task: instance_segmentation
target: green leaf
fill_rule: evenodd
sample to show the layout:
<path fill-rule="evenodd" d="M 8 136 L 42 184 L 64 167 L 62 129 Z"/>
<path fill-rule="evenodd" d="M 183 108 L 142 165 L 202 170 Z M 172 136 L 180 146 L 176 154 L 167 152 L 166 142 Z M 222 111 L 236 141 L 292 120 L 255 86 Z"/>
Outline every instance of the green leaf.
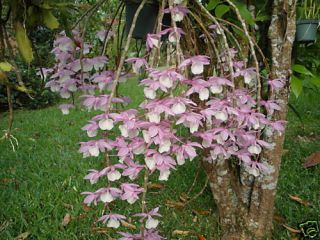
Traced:
<path fill-rule="evenodd" d="M 45 9 L 42 11 L 43 15 L 43 21 L 46 26 L 51 29 L 57 29 L 59 27 L 59 23 L 57 19 L 52 13 L 50 10 L 45 10 Z"/>
<path fill-rule="evenodd" d="M 294 94 L 296 97 L 297 99 L 301 93 L 303 88 L 303 84 L 301 79 L 296 77 L 297 76 L 292 76 L 291 79 L 291 84 L 290 82 L 291 89 Z"/>
<path fill-rule="evenodd" d="M 14 88 L 19 91 L 21 92 L 28 93 L 33 93 L 33 90 L 31 89 L 29 89 L 24 86 L 19 85 L 15 84 L 17 85 L 14 85 Z"/>
<path fill-rule="evenodd" d="M 247 23 L 251 25 L 255 25 L 255 22 L 249 10 L 248 10 L 246 5 L 239 3 L 238 2 L 237 6 L 239 10 L 241 16 Z"/>
<path fill-rule="evenodd" d="M 29 64 L 32 62 L 33 58 L 33 53 L 31 45 L 31 43 L 28 37 L 25 29 L 20 22 L 16 22 L 15 25 L 16 37 L 18 45 L 19 50 L 21 54 L 25 61 Z"/>
<path fill-rule="evenodd" d="M 218 5 L 215 9 L 215 13 L 216 17 L 220 18 L 230 10 L 230 7 L 226 5 L 222 4 L 220 5 Z"/>
<path fill-rule="evenodd" d="M 220 2 L 220 0 L 209 0 L 211 1 L 207 4 L 206 8 L 210 11 L 214 9 Z"/>
<path fill-rule="evenodd" d="M 8 72 L 12 70 L 13 68 L 13 67 L 10 63 L 6 62 L 0 62 L 0 70 L 5 71 L 3 72 Z"/>
<path fill-rule="evenodd" d="M 311 83 L 318 87 L 320 87 L 320 77 L 315 76 L 310 79 Z"/>
<path fill-rule="evenodd" d="M 243 41 L 247 42 L 248 40 L 248 39 L 244 33 L 237 28 L 236 28 L 232 26 L 231 28 L 232 28 L 235 33 L 241 37 Z"/>
<path fill-rule="evenodd" d="M 302 65 L 296 64 L 292 66 L 292 70 L 299 73 L 306 75 L 313 76 L 313 74 L 305 67 Z"/>
<path fill-rule="evenodd" d="M 266 15 L 258 15 L 257 17 L 256 15 L 255 21 L 258 22 L 258 21 L 263 22 L 270 20 L 270 16 Z"/>

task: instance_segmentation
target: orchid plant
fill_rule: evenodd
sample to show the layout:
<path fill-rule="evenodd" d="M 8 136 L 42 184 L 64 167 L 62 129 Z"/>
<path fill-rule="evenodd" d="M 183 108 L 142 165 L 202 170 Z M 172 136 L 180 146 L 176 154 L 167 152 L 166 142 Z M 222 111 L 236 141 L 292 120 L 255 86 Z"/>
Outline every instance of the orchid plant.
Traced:
<path fill-rule="evenodd" d="M 149 56 L 160 48 L 168 35 L 169 44 L 177 52 L 183 52 L 180 44 L 186 32 L 175 24 L 181 22 L 189 13 L 187 6 L 181 1 L 169 1 L 169 7 L 162 11 L 172 14 L 172 25 L 163 30 L 148 34 L 146 41 L 146 56 L 125 59 L 127 63 L 132 65 L 132 71 L 136 74 L 143 72 L 147 75 L 140 83 L 145 97 L 137 109 L 122 110 L 113 106 L 117 103 L 125 104 L 129 102 L 128 97 L 116 97 L 114 90 L 119 81 L 119 76 L 108 64 L 108 59 L 104 56 L 90 56 L 92 46 L 84 41 L 78 31 L 73 31 L 72 39 L 62 32 L 55 41 L 53 50 L 57 63 L 49 72 L 53 72 L 47 85 L 53 92 L 59 92 L 62 98 L 70 99 L 75 92 L 82 91 L 82 106 L 89 111 L 101 112 L 97 115 L 92 117 L 82 129 L 92 140 L 80 143 L 80 153 L 85 157 L 97 157 L 104 154 L 108 160 L 105 168 L 98 170 L 92 168 L 84 178 L 94 185 L 99 181 L 105 183 L 104 187 L 83 193 L 85 205 L 104 204 L 104 213 L 98 220 L 110 228 L 119 229 L 122 220 L 129 218 L 115 211 L 110 204 L 115 201 L 124 201 L 131 205 L 141 201 L 141 212 L 131 215 L 140 219 L 141 226 L 139 232 L 118 232 L 121 240 L 147 239 L 152 240 L 163 239 L 158 228 L 161 215 L 159 206 L 148 206 L 146 201 L 150 176 L 155 175 L 159 181 L 168 181 L 172 172 L 177 170 L 180 166 L 201 156 L 208 164 L 217 164 L 224 161 L 233 161 L 249 174 L 257 177 L 274 171 L 273 167 L 261 159 L 260 155 L 263 149 L 273 149 L 274 143 L 263 140 L 261 135 L 283 134 L 286 121 L 272 121 L 272 115 L 277 111 L 281 111 L 280 104 L 275 100 L 261 100 L 256 97 L 255 89 L 258 83 L 259 73 L 256 68 L 246 67 L 247 63 L 239 57 L 238 50 L 230 47 L 219 54 L 220 63 L 215 70 L 208 73 L 209 66 L 215 64 L 209 56 L 180 54 L 170 63 L 161 67 L 150 64 Z M 206 27 L 212 38 L 222 38 L 223 29 L 217 23 Z M 275 92 L 284 87 L 283 79 L 269 79 L 268 83 L 271 91 Z M 59 107 L 63 114 L 68 114 L 74 104 L 64 104 Z M 139 185 L 137 180 L 140 175 L 144 175 L 143 185 Z M 102 39 L 107 38 L 101 32 L 97 35 Z M 111 134 L 118 128 L 119 135 Z M 122 69 L 121 63 L 117 70 Z"/>

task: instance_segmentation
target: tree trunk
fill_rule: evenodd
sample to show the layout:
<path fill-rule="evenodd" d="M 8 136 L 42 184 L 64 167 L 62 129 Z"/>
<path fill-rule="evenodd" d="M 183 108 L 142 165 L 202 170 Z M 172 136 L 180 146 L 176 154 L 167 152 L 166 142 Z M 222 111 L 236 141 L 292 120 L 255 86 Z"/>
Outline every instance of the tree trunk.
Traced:
<path fill-rule="evenodd" d="M 219 161 L 215 166 L 204 161 L 204 167 L 209 177 L 210 186 L 218 209 L 221 227 L 224 234 L 222 239 L 234 240 L 251 239 L 264 239 L 271 237 L 276 189 L 278 179 L 284 140 L 284 135 L 273 135 L 263 137 L 269 142 L 275 143 L 275 147 L 271 150 L 265 151 L 261 154 L 260 161 L 269 166 L 272 170 L 269 174 L 261 175 L 257 177 L 248 174 L 240 168 L 236 169 L 230 162 L 225 160 Z M 270 93 L 269 99 L 280 101 L 282 106 L 282 112 L 276 114 L 271 118 L 274 120 L 286 120 L 289 91 L 289 81 L 291 73 L 291 58 L 292 48 L 295 36 L 295 14 L 296 2 L 288 0 L 273 0 L 272 17 L 268 35 L 270 40 L 271 60 L 271 79 L 285 79 L 287 84 L 283 91 Z"/>

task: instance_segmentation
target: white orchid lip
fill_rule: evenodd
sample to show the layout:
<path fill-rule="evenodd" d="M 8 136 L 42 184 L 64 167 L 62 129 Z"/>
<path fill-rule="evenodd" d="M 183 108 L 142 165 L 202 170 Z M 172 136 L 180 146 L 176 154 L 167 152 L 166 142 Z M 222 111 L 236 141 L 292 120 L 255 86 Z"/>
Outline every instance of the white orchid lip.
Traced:
<path fill-rule="evenodd" d="M 246 84 L 250 84 L 252 81 L 256 79 L 256 78 L 255 74 L 245 74 L 244 77 L 244 81 Z"/>
<path fill-rule="evenodd" d="M 219 111 L 214 114 L 214 115 L 217 120 L 226 121 L 228 118 L 228 114 L 226 112 L 222 111 Z"/>
<path fill-rule="evenodd" d="M 64 75 L 66 76 L 62 76 L 58 79 L 62 82 L 64 82 L 71 79 L 69 75 Z"/>
<path fill-rule="evenodd" d="M 52 92 L 59 92 L 60 88 L 60 86 L 56 85 L 58 86 L 51 86 L 50 89 Z"/>
<path fill-rule="evenodd" d="M 159 153 L 161 153 L 168 152 L 170 149 L 171 145 L 171 141 L 169 140 L 164 140 L 159 146 Z"/>
<path fill-rule="evenodd" d="M 114 127 L 114 123 L 112 119 L 104 119 L 100 120 L 98 124 L 101 130 L 110 130 Z"/>
<path fill-rule="evenodd" d="M 97 130 L 92 130 L 94 131 L 87 131 L 88 138 L 89 137 L 95 137 L 97 134 Z"/>
<path fill-rule="evenodd" d="M 181 166 L 181 165 L 185 164 L 185 159 L 182 157 L 177 157 L 177 164 Z"/>
<path fill-rule="evenodd" d="M 223 92 L 223 87 L 220 85 L 214 85 L 216 86 L 212 86 L 211 85 L 210 90 L 213 94 L 218 94 Z"/>
<path fill-rule="evenodd" d="M 158 48 L 159 46 L 159 40 L 155 38 L 150 38 L 153 45 Z"/>
<path fill-rule="evenodd" d="M 107 179 L 108 177 L 109 181 L 115 181 L 120 179 L 121 177 L 121 173 L 119 171 L 115 170 L 116 171 L 112 171 L 107 174 Z"/>
<path fill-rule="evenodd" d="M 261 145 L 255 144 L 253 145 L 252 145 L 248 147 L 248 151 L 252 154 L 260 154 L 262 150 L 263 149 L 259 146 Z"/>
<path fill-rule="evenodd" d="M 153 170 L 155 167 L 156 163 L 154 158 L 152 157 L 146 157 L 145 160 L 145 162 L 149 170 Z"/>
<path fill-rule="evenodd" d="M 177 42 L 176 38 L 175 33 L 170 33 L 168 38 L 169 42 L 173 43 Z"/>
<path fill-rule="evenodd" d="M 139 131 L 136 129 L 132 129 L 128 131 L 128 137 L 131 138 L 137 137 L 139 135 Z"/>
<path fill-rule="evenodd" d="M 198 131 L 199 125 L 198 123 L 191 123 L 189 124 L 190 132 L 190 133 L 194 133 L 194 132 Z"/>
<path fill-rule="evenodd" d="M 99 82 L 98 85 L 99 89 L 101 90 L 105 89 L 106 85 L 107 84 L 103 82 Z"/>
<path fill-rule="evenodd" d="M 155 99 L 156 95 L 156 91 L 155 91 L 152 89 L 148 88 L 144 88 L 144 94 L 147 98 L 151 99 Z"/>
<path fill-rule="evenodd" d="M 69 113 L 69 109 L 61 109 L 61 110 L 63 114 L 64 115 L 68 115 Z"/>
<path fill-rule="evenodd" d="M 137 199 L 132 197 L 130 198 L 128 198 L 127 201 L 130 205 L 131 204 L 135 203 Z"/>
<path fill-rule="evenodd" d="M 245 169 L 248 173 L 256 177 L 257 177 L 261 174 L 260 173 L 259 169 L 250 167 L 251 166 L 246 166 Z"/>
<path fill-rule="evenodd" d="M 179 12 L 172 14 L 172 18 L 175 22 L 179 22 L 183 20 L 184 16 L 183 13 Z"/>
<path fill-rule="evenodd" d="M 159 220 L 149 217 L 146 222 L 146 225 L 145 225 L 147 229 L 153 229 L 157 227 L 159 223 Z"/>
<path fill-rule="evenodd" d="M 201 89 L 199 93 L 199 97 L 201 101 L 207 100 L 209 97 L 209 90 L 206 88 L 202 88 L 204 89 Z"/>
<path fill-rule="evenodd" d="M 253 126 L 253 129 L 257 130 L 261 127 L 258 121 L 257 123 L 253 124 L 252 128 Z"/>
<path fill-rule="evenodd" d="M 172 79 L 171 79 L 167 76 L 160 76 L 159 80 L 160 84 L 161 84 L 166 87 L 169 88 L 171 88 L 173 86 L 173 82 Z"/>
<path fill-rule="evenodd" d="M 207 140 L 203 139 L 202 144 L 203 147 L 207 148 L 211 146 L 211 142 Z"/>
<path fill-rule="evenodd" d="M 142 132 L 144 141 L 147 143 L 149 143 L 151 139 L 150 138 L 149 134 L 147 130 L 143 130 Z"/>
<path fill-rule="evenodd" d="M 123 125 L 120 125 L 119 128 L 120 131 L 122 136 L 124 137 L 128 137 L 129 135 L 127 128 Z"/>
<path fill-rule="evenodd" d="M 99 148 L 96 146 L 91 146 L 88 150 L 91 156 L 98 157 L 99 155 Z"/>
<path fill-rule="evenodd" d="M 150 122 L 157 123 L 159 123 L 161 119 L 160 114 L 154 112 L 150 112 L 146 114 L 148 115 L 147 116 Z"/>
<path fill-rule="evenodd" d="M 120 224 L 120 222 L 118 220 L 110 219 L 107 224 L 107 227 L 114 228 L 119 228 Z"/>
<path fill-rule="evenodd" d="M 70 85 L 68 88 L 68 90 L 72 92 L 76 92 L 77 90 L 77 89 L 76 85 Z"/>
<path fill-rule="evenodd" d="M 177 103 L 173 105 L 171 109 L 175 114 L 181 114 L 185 112 L 186 111 L 186 107 L 185 104 L 181 103 Z"/>
<path fill-rule="evenodd" d="M 70 98 L 71 95 L 70 92 L 66 91 L 62 91 L 64 92 L 60 92 L 60 96 L 63 98 L 67 99 Z"/>
<path fill-rule="evenodd" d="M 191 68 L 191 72 L 196 75 L 196 74 L 200 74 L 203 73 L 204 67 L 203 63 L 199 62 L 194 62 L 193 64 L 192 62 Z"/>
<path fill-rule="evenodd" d="M 167 181 L 171 172 L 168 170 L 164 170 L 166 171 L 160 171 L 160 173 L 159 180 L 162 181 Z"/>
<path fill-rule="evenodd" d="M 109 203 L 113 201 L 114 199 L 112 195 L 111 196 L 110 192 L 106 192 L 104 193 L 100 196 L 100 200 L 105 203 L 109 202 L 107 203 Z"/>
<path fill-rule="evenodd" d="M 144 153 L 145 149 L 145 145 L 143 143 L 142 145 L 135 149 L 133 151 L 134 154 L 139 155 L 143 153 Z"/>

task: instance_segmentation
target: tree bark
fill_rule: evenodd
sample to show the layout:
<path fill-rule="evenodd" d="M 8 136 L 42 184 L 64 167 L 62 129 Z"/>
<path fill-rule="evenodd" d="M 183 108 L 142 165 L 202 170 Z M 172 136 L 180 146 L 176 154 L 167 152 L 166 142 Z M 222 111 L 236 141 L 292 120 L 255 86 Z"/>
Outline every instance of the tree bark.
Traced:
<path fill-rule="evenodd" d="M 271 237 L 276 189 L 278 179 L 284 140 L 284 135 L 269 134 L 264 136 L 264 139 L 275 144 L 275 147 L 271 150 L 266 150 L 261 153 L 260 161 L 269 166 L 272 171 L 268 174 L 262 175 L 255 177 L 232 166 L 230 162 L 226 161 L 220 161 L 214 165 L 203 161 L 204 167 L 209 177 L 210 186 L 218 209 L 221 227 L 224 233 L 222 239 L 234 240 L 251 239 L 267 239 Z M 271 51 L 271 73 L 270 79 L 286 79 L 286 86 L 280 92 L 270 92 L 268 98 L 277 101 L 281 103 L 282 111 L 272 116 L 272 120 L 285 120 L 287 115 L 289 91 L 289 81 L 291 74 L 291 57 L 293 44 L 295 36 L 295 18 L 296 1 L 292 0 L 274 0 L 272 6 L 272 16 L 268 34 L 270 42 L 269 47 Z"/>

